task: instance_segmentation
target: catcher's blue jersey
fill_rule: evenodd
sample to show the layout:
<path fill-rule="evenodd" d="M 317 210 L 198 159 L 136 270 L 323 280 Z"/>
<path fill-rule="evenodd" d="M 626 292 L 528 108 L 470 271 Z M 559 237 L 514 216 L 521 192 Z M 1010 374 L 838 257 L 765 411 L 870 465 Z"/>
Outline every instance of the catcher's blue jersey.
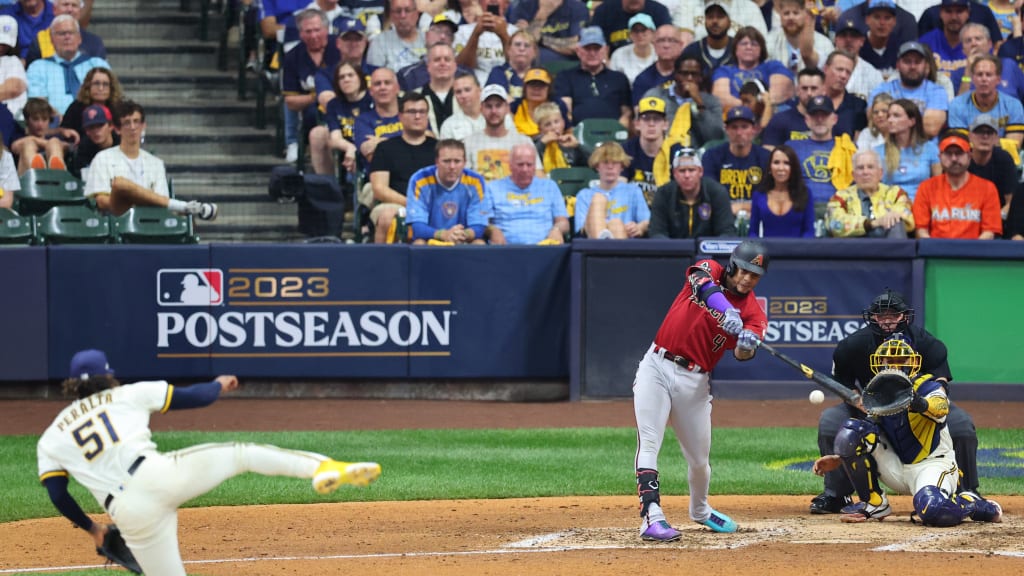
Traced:
<path fill-rule="evenodd" d="M 917 376 L 913 384 L 917 395 L 929 400 L 929 409 L 921 413 L 905 411 L 896 415 L 877 417 L 878 426 L 882 429 L 892 445 L 892 449 L 904 464 L 913 464 L 921 461 L 934 451 L 940 442 L 940 432 L 946 426 L 945 422 L 948 411 L 948 400 L 942 382 L 933 380 L 931 374 Z"/>

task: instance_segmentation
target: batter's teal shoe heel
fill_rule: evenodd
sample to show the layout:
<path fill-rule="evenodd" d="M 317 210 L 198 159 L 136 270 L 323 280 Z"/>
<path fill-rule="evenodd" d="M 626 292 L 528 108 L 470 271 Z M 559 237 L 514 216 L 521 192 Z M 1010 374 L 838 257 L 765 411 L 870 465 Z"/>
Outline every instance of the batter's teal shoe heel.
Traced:
<path fill-rule="evenodd" d="M 725 533 L 731 533 L 736 532 L 738 526 L 730 517 L 712 509 L 710 516 L 706 520 L 696 522 L 705 526 L 716 532 Z"/>

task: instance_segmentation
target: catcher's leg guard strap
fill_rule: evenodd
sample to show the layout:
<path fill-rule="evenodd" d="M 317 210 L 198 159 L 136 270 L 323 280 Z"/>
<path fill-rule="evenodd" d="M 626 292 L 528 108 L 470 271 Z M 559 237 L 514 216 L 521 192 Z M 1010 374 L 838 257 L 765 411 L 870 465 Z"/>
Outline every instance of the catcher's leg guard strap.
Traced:
<path fill-rule="evenodd" d="M 946 495 L 936 486 L 924 486 L 914 496 L 913 503 L 916 514 L 924 525 L 929 526 L 946 527 L 955 526 L 961 523 L 965 514 L 964 509 Z"/>
<path fill-rule="evenodd" d="M 636 473 L 637 477 L 638 490 L 641 506 L 640 514 L 641 518 L 646 518 L 648 513 L 649 508 L 652 503 L 660 505 L 660 497 L 658 475 L 658 471 L 651 469 L 637 469 Z"/>
<path fill-rule="evenodd" d="M 877 442 L 877 428 L 873 423 L 858 419 L 848 419 L 839 430 L 835 440 L 834 451 L 842 460 L 843 466 L 861 501 L 876 506 L 883 504 L 882 492 L 879 485 L 877 464 L 871 453 L 875 449 Z"/>

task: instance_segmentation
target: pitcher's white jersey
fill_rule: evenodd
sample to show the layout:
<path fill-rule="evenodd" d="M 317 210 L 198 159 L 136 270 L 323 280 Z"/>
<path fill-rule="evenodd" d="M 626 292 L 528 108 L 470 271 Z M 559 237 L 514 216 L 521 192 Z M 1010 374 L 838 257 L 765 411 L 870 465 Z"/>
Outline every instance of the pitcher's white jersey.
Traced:
<path fill-rule="evenodd" d="M 113 493 L 124 480 L 128 469 L 139 455 L 156 451 L 149 426 L 150 414 L 157 411 L 165 412 L 169 407 L 174 388 L 165 381 L 151 381 L 119 386 L 101 391 L 72 403 L 61 411 L 43 434 L 37 446 L 37 455 L 40 480 L 57 475 L 72 475 L 87 488 L 101 505 L 108 494 Z"/>

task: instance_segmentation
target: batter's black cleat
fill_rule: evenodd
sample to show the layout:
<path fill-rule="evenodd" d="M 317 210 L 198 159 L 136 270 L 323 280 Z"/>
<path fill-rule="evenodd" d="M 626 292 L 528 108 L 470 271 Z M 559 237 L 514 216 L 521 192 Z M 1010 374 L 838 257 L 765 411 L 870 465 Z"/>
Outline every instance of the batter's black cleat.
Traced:
<path fill-rule="evenodd" d="M 849 497 L 842 497 L 830 495 L 823 493 L 812 499 L 809 509 L 811 514 L 837 514 L 841 512 L 844 507 L 852 503 Z"/>

